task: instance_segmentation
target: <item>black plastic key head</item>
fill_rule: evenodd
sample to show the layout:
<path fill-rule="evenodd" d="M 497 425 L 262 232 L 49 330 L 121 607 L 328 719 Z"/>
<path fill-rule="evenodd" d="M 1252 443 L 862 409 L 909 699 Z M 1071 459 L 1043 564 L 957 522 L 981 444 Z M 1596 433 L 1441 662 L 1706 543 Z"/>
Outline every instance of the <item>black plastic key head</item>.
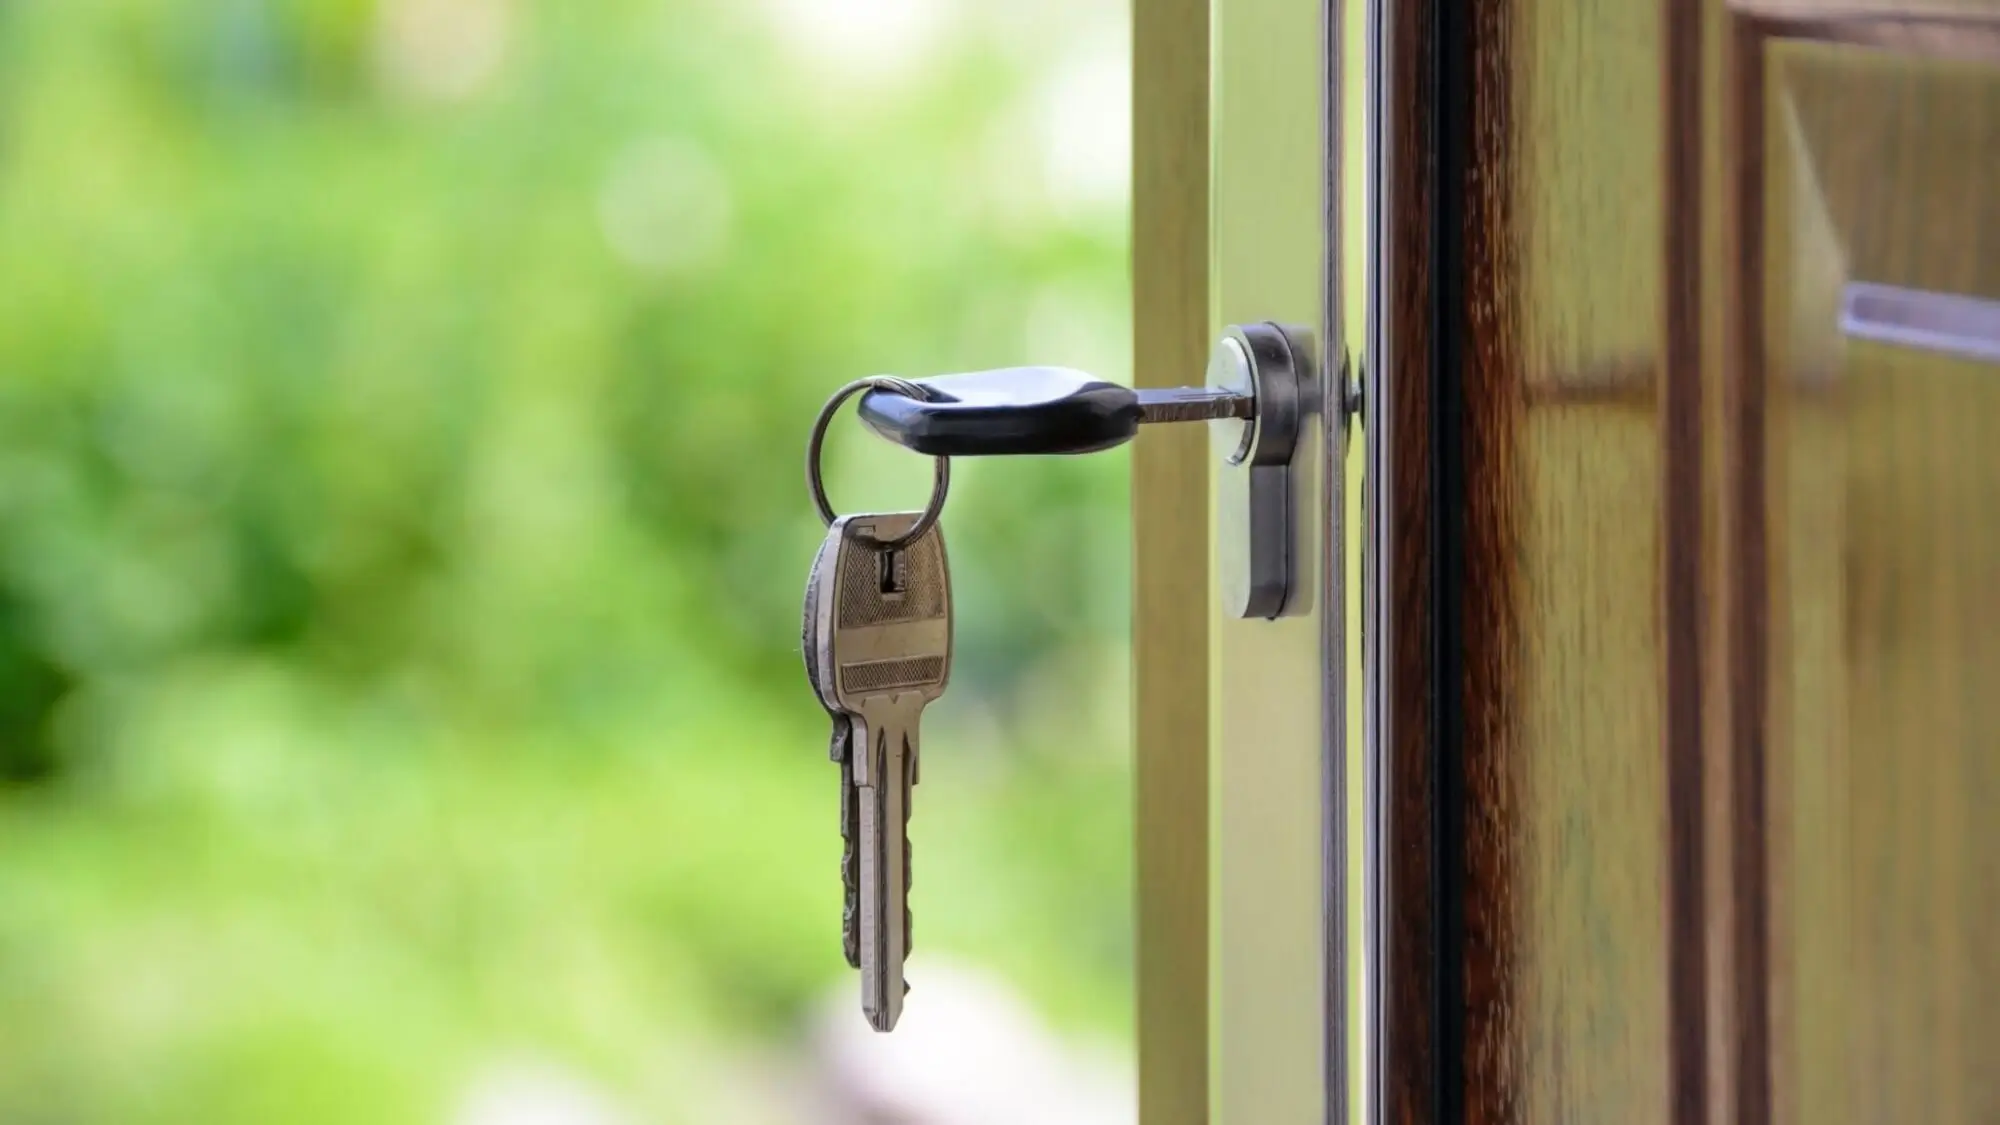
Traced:
<path fill-rule="evenodd" d="M 859 415 L 877 434 L 922 454 L 947 457 L 1090 453 L 1129 442 L 1140 426 L 1142 411 L 1136 391 L 1071 369 L 1052 367 L 1018 367 L 913 380 L 931 392 L 928 400 L 921 401 L 889 390 L 872 390 L 860 400 Z"/>

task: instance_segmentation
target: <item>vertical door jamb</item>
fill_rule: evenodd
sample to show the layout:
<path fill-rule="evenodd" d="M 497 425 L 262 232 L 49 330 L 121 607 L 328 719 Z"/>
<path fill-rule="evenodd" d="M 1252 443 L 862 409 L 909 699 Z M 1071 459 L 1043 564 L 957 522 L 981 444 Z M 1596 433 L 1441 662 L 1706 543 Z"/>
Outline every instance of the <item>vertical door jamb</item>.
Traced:
<path fill-rule="evenodd" d="M 1197 426 L 1146 427 L 1136 442 L 1132 471 L 1134 558 L 1134 678 L 1137 1027 L 1140 1120 L 1146 1125 L 1198 1125 L 1207 1119 L 1207 1071 L 1208 807 L 1209 652 L 1208 443 Z M 1132 281 L 1135 383 L 1142 386 L 1188 383 L 1203 369 L 1209 341 L 1209 0 L 1134 0 L 1132 11 L 1133 132 Z"/>

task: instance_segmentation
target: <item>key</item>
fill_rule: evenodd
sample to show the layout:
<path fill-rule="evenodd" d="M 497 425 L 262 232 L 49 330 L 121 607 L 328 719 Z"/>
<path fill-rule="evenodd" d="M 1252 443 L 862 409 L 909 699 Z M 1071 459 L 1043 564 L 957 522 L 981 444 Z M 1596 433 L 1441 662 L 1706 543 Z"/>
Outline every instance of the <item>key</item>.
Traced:
<path fill-rule="evenodd" d="M 905 992 L 904 963 L 909 947 L 910 850 L 907 837 L 912 788 L 920 777 L 919 724 L 923 708 L 941 695 L 949 679 L 952 623 L 949 576 L 942 532 L 935 528 L 906 548 L 884 551 L 878 544 L 907 533 L 918 513 L 844 516 L 833 523 L 840 540 L 828 563 L 833 569 L 832 597 L 819 605 L 821 664 L 836 707 L 850 717 L 852 729 L 850 757 L 859 813 L 859 943 L 863 1011 L 876 1031 L 891 1031 L 900 1016 Z"/>
<path fill-rule="evenodd" d="M 938 456 L 1077 454 L 1111 449 L 1131 439 L 1142 424 L 1250 419 L 1256 409 L 1255 395 L 1230 387 L 1129 388 L 1066 368 L 1023 367 L 914 379 L 930 396 L 921 399 L 879 388 L 860 398 L 859 417 L 878 435 L 917 452 Z"/>
<path fill-rule="evenodd" d="M 825 676 L 819 639 L 823 631 L 818 607 L 832 596 L 828 592 L 834 570 L 826 562 L 839 543 L 838 533 L 829 532 L 816 555 L 806 584 L 802 632 L 802 649 L 808 678 L 830 719 L 829 757 L 839 766 L 842 851 L 841 866 L 843 893 L 842 926 L 842 950 L 850 967 L 860 968 L 858 924 L 859 868 L 858 836 L 860 808 L 854 793 L 850 747 L 851 719 L 835 704 Z"/>
<path fill-rule="evenodd" d="M 886 1032 L 896 1025 L 907 988 L 902 970 L 910 945 L 911 850 L 907 834 L 912 791 L 920 772 L 918 727 L 923 707 L 941 694 L 949 676 L 951 628 L 949 581 L 941 533 L 934 531 L 905 549 L 885 552 L 874 544 L 906 533 L 917 517 L 910 513 L 894 516 L 848 517 L 837 562 L 832 626 L 822 643 L 833 676 L 836 701 L 852 720 L 851 761 L 861 815 L 859 935 L 864 1013 L 875 1030 Z"/>

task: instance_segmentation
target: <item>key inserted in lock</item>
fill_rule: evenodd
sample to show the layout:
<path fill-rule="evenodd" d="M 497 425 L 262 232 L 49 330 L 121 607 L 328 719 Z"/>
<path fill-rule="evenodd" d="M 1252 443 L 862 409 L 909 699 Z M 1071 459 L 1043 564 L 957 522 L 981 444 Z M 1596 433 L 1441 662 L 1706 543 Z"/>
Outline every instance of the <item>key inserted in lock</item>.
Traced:
<path fill-rule="evenodd" d="M 1318 408 L 1305 389 L 1318 386 L 1304 334 L 1267 323 L 1227 328 L 1212 355 L 1206 386 L 1132 389 L 1063 367 L 1017 367 L 912 380 L 928 393 L 922 399 L 890 389 L 873 389 L 860 400 L 860 417 L 877 434 L 917 452 L 939 457 L 1075 454 L 1111 449 L 1131 439 L 1142 424 L 1205 421 L 1213 425 L 1218 456 L 1217 495 L 1218 562 L 1225 610 L 1236 616 L 1273 618 L 1283 614 L 1290 599 L 1296 552 L 1290 473 L 1304 416 Z"/>
<path fill-rule="evenodd" d="M 931 377 L 914 381 L 931 393 L 924 401 L 886 391 L 871 392 L 862 399 L 859 416 L 877 434 L 915 451 L 936 457 L 1003 456 L 1090 453 L 1112 448 L 1131 439 L 1141 424 L 1251 418 L 1255 408 L 1249 393 L 1208 387 L 1128 388 L 1068 368 L 1022 367 Z"/>

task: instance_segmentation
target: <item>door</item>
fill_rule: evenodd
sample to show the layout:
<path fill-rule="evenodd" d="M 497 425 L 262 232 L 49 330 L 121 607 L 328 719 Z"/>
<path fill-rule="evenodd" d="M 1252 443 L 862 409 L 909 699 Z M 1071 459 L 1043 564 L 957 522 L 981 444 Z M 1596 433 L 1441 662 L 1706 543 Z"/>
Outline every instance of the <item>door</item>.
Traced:
<path fill-rule="evenodd" d="M 1280 318 L 1314 326 L 1329 372 L 1344 358 L 1363 374 L 1358 428 L 1325 427 L 1308 469 L 1314 604 L 1278 623 L 1222 621 L 1190 541 L 1209 535 L 1200 447 L 1184 435 L 1152 437 L 1138 460 L 1142 1111 L 1150 1122 L 1968 1122 L 2000 1119 L 2000 821 L 2000 537 L 1991 514 L 2000 503 L 2000 5 L 1971 0 L 1375 0 L 1165 0 L 1138 4 L 1135 290 L 1141 372 L 1184 370 L 1223 322 Z"/>
<path fill-rule="evenodd" d="M 2000 792 L 2000 546 L 1990 518 L 2000 483 L 2000 9 L 1984 4 L 1490 0 L 1468 4 L 1383 2 L 1379 30 L 1381 269 L 1369 366 L 1369 757 L 1379 764 L 1379 959 L 1377 1121 L 1980 1122 L 1998 1117 L 2000 886 L 1991 798 Z"/>
<path fill-rule="evenodd" d="M 2000 11 L 1897 19 L 1805 11 L 1737 15 L 1731 79 L 1744 159 L 1733 169 L 1743 290 L 1732 356 L 1737 374 L 1738 532 L 1739 675 L 1748 695 L 1736 745 L 1748 783 L 1743 849 L 1761 861 L 1750 873 L 1763 913 L 1742 922 L 1749 966 L 1769 970 L 1750 1031 L 1770 1053 L 1740 1059 L 1742 1096 L 1785 1122 L 1990 1121 L 2000 1117 L 2000 1079 L 1991 1066 L 2000 1036 L 2000 880 L 1991 800 L 2000 795 L 2000 542 L 1990 520 L 2000 490 Z"/>

